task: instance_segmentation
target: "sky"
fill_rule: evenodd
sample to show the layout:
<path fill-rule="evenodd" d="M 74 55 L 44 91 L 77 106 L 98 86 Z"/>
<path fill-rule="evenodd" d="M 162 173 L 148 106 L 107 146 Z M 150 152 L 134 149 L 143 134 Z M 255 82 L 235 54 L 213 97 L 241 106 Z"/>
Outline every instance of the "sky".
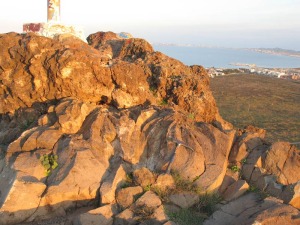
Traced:
<path fill-rule="evenodd" d="M 153 0 L 149 1 L 133 0 L 61 0 L 61 23 L 81 26 L 87 36 L 98 31 L 129 32 L 135 37 L 143 38 L 152 43 L 168 43 L 240 48 L 257 48 L 261 47 L 270 48 L 276 47 L 300 51 L 300 0 L 183 0 Z M 0 33 L 14 32 L 22 32 L 22 24 L 32 22 L 47 22 L 47 0 L 0 0 Z"/>

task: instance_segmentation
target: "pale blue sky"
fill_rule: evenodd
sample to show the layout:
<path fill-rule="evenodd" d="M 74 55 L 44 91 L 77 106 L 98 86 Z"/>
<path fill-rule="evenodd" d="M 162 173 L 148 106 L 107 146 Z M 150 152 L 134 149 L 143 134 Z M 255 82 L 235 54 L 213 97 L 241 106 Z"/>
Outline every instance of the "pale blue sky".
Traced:
<path fill-rule="evenodd" d="M 99 31 L 130 32 L 133 36 L 144 38 L 151 42 L 156 42 L 205 45 L 231 47 L 277 47 L 300 50 L 300 0 L 183 0 L 153 0 L 149 1 L 133 0 L 82 0 L 61 0 L 61 18 L 63 23 L 81 25 L 84 29 L 86 35 Z M 26 22 L 46 22 L 47 16 L 47 0 L 0 0 L 0 34 L 12 31 L 22 32 L 22 24 Z"/>

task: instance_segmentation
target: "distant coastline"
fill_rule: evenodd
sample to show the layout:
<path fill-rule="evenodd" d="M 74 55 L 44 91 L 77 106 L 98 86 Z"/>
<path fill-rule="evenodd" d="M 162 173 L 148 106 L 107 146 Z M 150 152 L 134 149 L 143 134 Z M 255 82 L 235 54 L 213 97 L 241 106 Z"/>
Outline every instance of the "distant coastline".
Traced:
<path fill-rule="evenodd" d="M 169 46 L 186 47 L 190 47 L 209 48 L 213 48 L 228 49 L 241 50 L 245 50 L 254 52 L 267 54 L 274 55 L 284 56 L 295 57 L 300 58 L 300 51 L 291 50 L 279 48 L 234 48 L 226 47 L 214 46 L 202 45 L 188 44 L 184 44 L 166 43 L 153 43 L 153 45 L 162 46 Z"/>
<path fill-rule="evenodd" d="M 189 45 L 168 44 L 160 43 L 154 43 L 153 46 L 156 51 L 160 51 L 165 54 L 181 61 L 187 65 L 201 65 L 207 68 L 213 67 L 218 68 L 237 68 L 241 67 L 246 68 L 300 68 L 300 52 L 290 50 L 276 49 L 261 49 L 229 48 L 209 46 Z"/>
<path fill-rule="evenodd" d="M 300 51 L 289 50 L 285 49 L 277 48 L 249 48 L 245 50 L 259 52 L 257 53 L 262 53 L 274 55 L 279 55 L 293 57 L 299 57 L 300 59 Z"/>

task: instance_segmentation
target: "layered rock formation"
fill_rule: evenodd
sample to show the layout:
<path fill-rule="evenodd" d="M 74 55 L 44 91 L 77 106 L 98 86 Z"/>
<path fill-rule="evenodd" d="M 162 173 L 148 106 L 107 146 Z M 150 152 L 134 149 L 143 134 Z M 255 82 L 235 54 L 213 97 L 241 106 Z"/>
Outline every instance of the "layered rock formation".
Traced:
<path fill-rule="evenodd" d="M 159 52 L 155 52 L 147 41 L 135 38 L 123 39 L 111 32 L 99 32 L 88 37 L 89 45 L 76 38 L 62 35 L 52 39 L 31 34 L 20 34 L 12 33 L 0 35 L 0 149 L 0 224 L 35 224 L 46 219 L 45 224 L 170 224 L 171 222 L 164 208 L 188 208 L 199 202 L 199 194 L 215 193 L 222 188 L 228 202 L 238 197 L 235 191 L 232 195 L 230 187 L 246 189 L 246 181 L 236 180 L 236 184 L 230 181 L 230 176 L 226 174 L 229 158 L 231 163 L 239 163 L 248 156 L 247 164 L 243 164 L 243 172 L 251 164 L 252 171 L 256 164 L 250 160 L 260 142 L 264 145 L 263 132 L 256 130 L 236 136 L 230 124 L 221 119 L 209 86 L 209 79 L 203 67 L 199 66 L 190 67 Z M 295 168 L 293 158 L 298 153 L 294 150 L 288 150 L 281 170 L 272 164 L 273 157 L 279 154 L 275 147 L 262 159 L 266 172 L 262 171 L 262 177 L 267 173 L 275 174 L 283 185 L 293 185 L 292 198 L 283 201 L 299 208 L 297 204 L 299 196 L 296 182 L 300 178 L 287 175 L 290 168 Z M 179 191 L 175 179 L 179 175 L 189 189 Z M 251 183 L 251 178 L 247 177 L 247 173 L 243 173 L 244 179 Z M 79 209 L 85 209 L 84 212 L 71 216 Z M 229 177 L 226 185 L 224 177 Z M 277 164 L 282 164 L 279 157 Z M 297 214 L 292 210 L 292 216 Z"/>

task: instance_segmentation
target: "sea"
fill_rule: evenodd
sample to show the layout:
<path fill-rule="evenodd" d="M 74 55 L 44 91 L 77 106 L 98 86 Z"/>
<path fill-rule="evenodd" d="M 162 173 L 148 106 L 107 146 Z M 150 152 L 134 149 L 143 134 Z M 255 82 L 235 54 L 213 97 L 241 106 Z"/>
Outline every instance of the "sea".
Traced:
<path fill-rule="evenodd" d="M 159 51 L 165 54 L 182 62 L 187 65 L 201 65 L 207 68 L 211 67 L 220 68 L 247 68 L 249 64 L 254 64 L 258 67 L 269 68 L 300 68 L 300 57 L 296 57 L 279 55 L 275 55 L 257 52 L 245 49 L 222 48 L 216 47 L 197 47 L 183 46 L 165 45 L 161 45 L 153 44 L 155 51 Z"/>

